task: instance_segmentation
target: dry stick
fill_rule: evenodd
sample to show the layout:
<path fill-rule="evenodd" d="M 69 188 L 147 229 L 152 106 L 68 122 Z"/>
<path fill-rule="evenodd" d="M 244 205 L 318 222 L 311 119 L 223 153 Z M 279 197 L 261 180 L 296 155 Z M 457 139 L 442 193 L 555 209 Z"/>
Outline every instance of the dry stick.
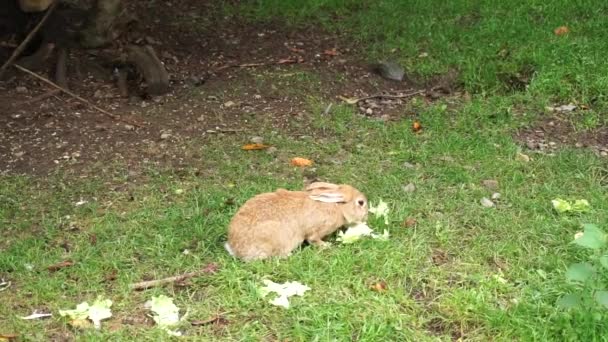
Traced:
<path fill-rule="evenodd" d="M 57 89 L 52 89 L 42 94 L 25 101 L 14 103 L 14 106 L 16 106 L 34 103 L 56 95 L 57 94 L 61 92 L 61 90 Z"/>
<path fill-rule="evenodd" d="M 410 93 L 401 95 L 391 95 L 377 94 L 355 99 L 350 101 L 346 101 L 355 104 L 361 101 L 369 99 L 378 98 L 384 98 L 397 99 L 406 98 L 421 94 L 426 92 L 426 90 L 421 90 Z"/>
<path fill-rule="evenodd" d="M 246 68 L 253 67 L 268 66 L 272 65 L 293 64 L 298 64 L 298 61 L 283 61 L 283 63 L 280 59 L 279 61 L 266 62 L 258 63 L 235 64 L 231 64 L 222 66 L 215 69 L 214 71 L 219 71 L 230 68 Z"/>
<path fill-rule="evenodd" d="M 33 76 L 46 83 L 73 97 L 97 110 L 102 113 L 117 121 L 123 122 L 134 126 L 141 127 L 140 124 L 123 119 L 118 116 L 106 111 L 87 100 L 60 86 L 51 81 L 46 78 L 35 73 L 17 64 L 12 65 L 22 71 L 32 76 Z"/>
<path fill-rule="evenodd" d="M 59 1 L 55 1 L 48 9 L 43 17 L 40 21 L 30 32 L 17 48 L 13 52 L 9 59 L 0 67 L 0 78 L 2 78 L 3 74 L 9 65 L 10 65 L 18 58 L 29 42 L 41 28 L 55 8 L 58 6 Z"/>
<path fill-rule="evenodd" d="M 206 268 L 200 270 L 176 276 L 160 279 L 140 282 L 131 284 L 129 289 L 136 290 L 141 290 L 149 288 L 176 282 L 182 281 L 186 279 L 198 276 L 203 274 L 215 272 Z"/>

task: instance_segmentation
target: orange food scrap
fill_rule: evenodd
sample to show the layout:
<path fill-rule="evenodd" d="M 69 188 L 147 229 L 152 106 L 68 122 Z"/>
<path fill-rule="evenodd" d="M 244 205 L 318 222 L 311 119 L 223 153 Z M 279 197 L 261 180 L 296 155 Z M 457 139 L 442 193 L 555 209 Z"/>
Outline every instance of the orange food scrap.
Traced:
<path fill-rule="evenodd" d="M 566 26 L 561 26 L 554 29 L 554 30 L 555 35 L 562 36 L 560 35 L 564 35 L 568 33 L 569 33 L 569 28 Z"/>
<path fill-rule="evenodd" d="M 329 56 L 337 56 L 338 54 L 338 50 L 337 52 L 336 48 L 334 48 L 326 50 L 322 53 Z"/>
<path fill-rule="evenodd" d="M 376 283 L 369 287 L 374 291 L 379 292 L 383 292 L 387 290 L 387 286 L 386 282 L 382 281 Z"/>
<path fill-rule="evenodd" d="M 270 145 L 267 145 L 259 143 L 253 143 L 251 144 L 247 144 L 243 146 L 242 147 L 243 150 L 261 150 L 266 149 L 270 147 Z"/>
<path fill-rule="evenodd" d="M 419 121 L 414 121 L 413 126 L 412 124 L 412 128 L 414 132 L 418 132 L 422 130 L 422 126 Z"/>
<path fill-rule="evenodd" d="M 413 227 L 415 226 L 417 222 L 415 218 L 411 217 L 409 217 L 402 223 L 403 225 L 403 226 L 408 228 Z"/>
<path fill-rule="evenodd" d="M 296 157 L 291 160 L 291 164 L 294 166 L 302 167 L 307 166 L 311 166 L 313 163 L 313 161 L 308 159 L 299 157 Z"/>

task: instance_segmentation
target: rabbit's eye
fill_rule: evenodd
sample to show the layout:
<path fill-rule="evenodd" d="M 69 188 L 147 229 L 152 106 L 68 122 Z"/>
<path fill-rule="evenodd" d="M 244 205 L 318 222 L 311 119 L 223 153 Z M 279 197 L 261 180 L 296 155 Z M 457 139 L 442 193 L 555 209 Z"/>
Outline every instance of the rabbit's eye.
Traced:
<path fill-rule="evenodd" d="M 364 206 L 365 202 L 364 200 L 358 200 L 357 202 L 359 206 Z"/>

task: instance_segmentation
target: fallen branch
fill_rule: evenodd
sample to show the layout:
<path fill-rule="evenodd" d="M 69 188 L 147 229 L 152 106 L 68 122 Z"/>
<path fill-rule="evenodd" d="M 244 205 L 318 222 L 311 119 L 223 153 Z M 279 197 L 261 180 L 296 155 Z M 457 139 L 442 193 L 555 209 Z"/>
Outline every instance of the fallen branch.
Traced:
<path fill-rule="evenodd" d="M 209 264 L 204 268 L 200 270 L 183 274 L 181 275 L 160 279 L 140 282 L 131 284 L 129 289 L 136 290 L 141 290 L 159 286 L 171 283 L 179 282 L 190 278 L 209 273 L 216 273 L 218 266 L 215 264 Z"/>
<path fill-rule="evenodd" d="M 0 79 L 1 79 L 7 67 L 13 63 L 20 55 L 31 40 L 44 24 L 54 10 L 58 6 L 59 1 L 55 1 L 48 9 L 43 17 L 40 21 L 29 33 L 26 37 L 21 43 L 13 52 L 9 59 L 0 67 Z"/>
<path fill-rule="evenodd" d="M 62 87 L 44 77 L 37 74 L 17 64 L 12 65 L 22 71 L 52 86 L 57 89 L 88 105 L 109 117 L 115 120 L 135 126 L 142 127 L 140 124 L 123 119 L 118 116 L 107 111 L 95 105 L 89 101 Z"/>
<path fill-rule="evenodd" d="M 12 104 L 15 106 L 30 104 L 41 101 L 45 99 L 56 95 L 62 92 L 58 89 L 52 89 L 42 94 L 25 101 L 19 102 Z"/>
<path fill-rule="evenodd" d="M 75 263 L 71 260 L 65 260 L 58 263 L 48 266 L 47 269 L 51 272 L 55 272 L 63 268 L 70 267 L 74 265 Z"/>
<path fill-rule="evenodd" d="M 400 95 L 378 94 L 363 97 L 359 98 L 348 98 L 340 96 L 338 97 L 342 100 L 349 104 L 356 104 L 361 101 L 377 98 L 400 99 L 411 97 L 422 94 L 426 92 L 426 90 L 420 90 L 413 92 L 409 93 Z"/>
<path fill-rule="evenodd" d="M 217 68 L 214 70 L 215 72 L 230 68 L 243 68 L 256 67 L 273 65 L 290 64 L 294 64 L 301 63 L 304 61 L 300 58 L 296 59 L 286 58 L 287 59 L 282 59 L 278 61 L 265 62 L 259 63 L 232 64 L 225 65 Z"/>

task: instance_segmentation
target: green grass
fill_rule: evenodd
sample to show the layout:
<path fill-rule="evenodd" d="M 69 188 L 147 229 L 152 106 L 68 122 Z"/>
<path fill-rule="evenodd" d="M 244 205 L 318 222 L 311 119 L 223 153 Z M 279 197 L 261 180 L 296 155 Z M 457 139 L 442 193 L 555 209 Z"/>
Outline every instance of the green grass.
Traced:
<path fill-rule="evenodd" d="M 10 176 L 0 177 L 0 277 L 12 281 L 12 286 L 0 293 L 0 334 L 19 333 L 24 340 L 38 341 L 69 334 L 80 340 L 167 340 L 165 333 L 144 324 L 128 323 L 144 319 L 143 303 L 155 294 L 170 295 L 190 320 L 205 320 L 221 312 L 229 322 L 224 326 L 180 327 L 192 340 L 393 341 L 474 340 L 601 341 L 608 334 L 607 312 L 565 311 L 555 308 L 555 301 L 573 287 L 565 282 L 564 274 L 568 264 L 585 260 L 588 255 L 570 243 L 583 222 L 591 222 L 608 231 L 607 164 L 590 152 L 565 148 L 553 155 L 533 154 L 530 163 L 515 158 L 520 149 L 511 136 L 515 128 L 529 124 L 549 99 L 598 101 L 592 116 L 581 118 L 581 127 L 596 127 L 606 120 L 601 112 L 606 75 L 602 3 L 512 1 L 505 5 L 486 2 L 377 2 L 265 1 L 249 9 L 256 19 L 283 16 L 298 24 L 314 20 L 349 32 L 366 44 L 370 57 L 385 55 L 395 47 L 401 51 L 395 56 L 414 72 L 429 76 L 457 65 L 466 88 L 475 93 L 471 101 L 426 103 L 414 100 L 407 109 L 425 126 L 419 135 L 411 131 L 412 118 L 388 123 L 361 118 L 350 106 L 335 105 L 328 115 L 323 115 L 327 100 L 311 96 L 308 108 L 314 114 L 308 139 L 295 139 L 264 124 L 257 133 L 279 149 L 274 156 L 261 151 L 244 152 L 239 147 L 248 141 L 248 135 L 219 136 L 202 144 L 195 140 L 191 148 L 200 160 L 184 173 L 149 168 L 136 184 L 120 165 L 100 171 L 98 180 L 80 179 L 59 174 L 46 179 Z M 365 240 L 324 250 L 305 247 L 286 260 L 272 260 L 245 264 L 229 257 L 222 247 L 228 222 L 240 204 L 255 194 L 281 187 L 300 189 L 305 171 L 288 165 L 292 156 L 306 156 L 316 161 L 313 173 L 326 181 L 351 183 L 367 194 L 373 204 L 383 198 L 391 207 L 389 226 L 372 217 L 370 226 L 391 231 L 390 241 Z M 98 294 L 112 299 L 114 317 L 102 323 L 102 331 L 74 331 L 58 313 L 83 301 L 93 301 Z M 270 305 L 256 293 L 264 276 L 278 282 L 297 280 L 313 288 L 301 298 L 294 298 L 289 311 Z M 219 263 L 219 273 L 193 278 L 189 286 L 160 288 L 139 292 L 128 290 L 129 283 L 197 270 L 211 262 Z M 495 75 L 531 64 L 537 72 L 526 92 L 509 93 Z M 593 211 L 576 216 L 558 215 L 551 208 L 551 198 L 589 199 Z M 483 208 L 479 200 L 493 193 L 480 184 L 485 179 L 498 179 L 502 198 L 496 208 Z M 319 79 L 317 74 L 298 73 L 288 81 L 307 90 Z M 18 319 L 35 310 L 52 311 L 55 317 L 37 322 Z M 51 273 L 45 268 L 67 258 L 76 265 Z M 553 37 L 552 29 L 566 23 L 573 31 L 566 37 Z M 385 292 L 371 291 L 370 286 L 382 280 L 388 285 Z M 402 186 L 412 181 L 418 189 L 413 193 L 404 193 Z M 258 77 L 261 89 L 271 82 L 272 74 Z M 416 227 L 403 227 L 402 222 L 410 216 L 417 220 Z M 505 47 L 511 53 L 502 61 L 496 54 Z M 418 59 L 420 52 L 429 52 L 428 59 Z M 337 24 L 328 20 L 336 15 L 342 18 Z M 404 163 L 418 164 L 418 168 L 405 168 Z M 115 271 L 116 280 L 104 280 Z M 87 203 L 75 206 L 83 198 Z"/>
<path fill-rule="evenodd" d="M 604 20 L 608 7 L 606 3 L 598 0 L 585 2 L 564 0 L 547 2 L 527 0 L 495 1 L 410 1 L 266 0 L 252 1 L 248 7 L 250 16 L 258 20 L 285 18 L 295 26 L 312 25 L 320 21 L 327 27 L 350 34 L 359 44 L 361 55 L 367 55 L 371 60 L 388 58 L 398 60 L 413 74 L 425 78 L 446 72 L 451 68 L 458 70 L 466 89 L 472 93 L 489 94 L 513 92 L 510 79 L 529 79 L 529 94 L 547 101 L 576 101 L 606 106 L 605 90 L 608 85 L 608 64 L 604 56 L 608 51 L 608 43 L 600 37 L 608 33 Z M 552 30 L 563 25 L 569 26 L 570 34 L 557 37 Z"/>

